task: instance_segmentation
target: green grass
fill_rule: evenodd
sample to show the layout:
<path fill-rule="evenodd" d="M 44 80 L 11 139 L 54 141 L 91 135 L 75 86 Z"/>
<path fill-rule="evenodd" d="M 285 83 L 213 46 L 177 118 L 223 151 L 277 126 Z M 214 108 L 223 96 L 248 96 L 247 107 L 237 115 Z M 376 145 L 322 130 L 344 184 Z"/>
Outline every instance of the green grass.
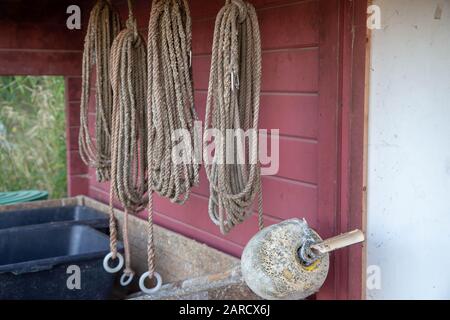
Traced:
<path fill-rule="evenodd" d="M 0 191 L 14 191 L 28 189 L 48 190 L 51 198 L 60 198 L 66 196 L 67 189 L 66 168 L 66 144 L 64 98 L 64 79 L 60 77 L 53 77 L 9 76 L 0 78 Z"/>

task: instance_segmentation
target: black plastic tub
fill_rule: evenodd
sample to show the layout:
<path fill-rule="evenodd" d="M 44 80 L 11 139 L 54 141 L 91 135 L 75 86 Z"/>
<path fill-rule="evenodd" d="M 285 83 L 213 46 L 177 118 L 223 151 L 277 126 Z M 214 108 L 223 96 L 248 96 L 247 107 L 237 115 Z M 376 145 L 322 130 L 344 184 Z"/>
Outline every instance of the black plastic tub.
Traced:
<path fill-rule="evenodd" d="M 109 238 L 104 234 L 88 226 L 82 225 L 63 226 L 59 225 L 43 225 L 0 230 L 0 299 L 7 300 L 50 300 L 83 299 L 94 300 L 111 298 L 115 275 L 107 273 L 103 268 L 103 258 L 109 251 Z M 74 278 L 79 273 L 79 282 Z M 81 289 L 76 288 L 78 283 Z M 123 248 L 120 243 L 119 250 Z"/>
<path fill-rule="evenodd" d="M 53 223 L 78 224 L 83 224 L 91 226 L 102 231 L 106 231 L 108 227 L 108 218 L 106 215 L 91 208 L 80 206 L 69 206 L 67 207 L 61 207 L 43 208 L 23 210 L 11 211 L 0 213 L 0 230 L 10 228 Z"/>

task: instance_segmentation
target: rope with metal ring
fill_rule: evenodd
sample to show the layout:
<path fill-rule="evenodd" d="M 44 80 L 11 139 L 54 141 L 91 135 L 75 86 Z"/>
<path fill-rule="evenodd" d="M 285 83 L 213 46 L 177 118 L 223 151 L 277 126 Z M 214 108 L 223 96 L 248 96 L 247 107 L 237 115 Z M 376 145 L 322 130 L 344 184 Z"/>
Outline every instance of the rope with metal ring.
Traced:
<path fill-rule="evenodd" d="M 192 186 L 197 185 L 199 180 L 199 166 L 192 161 L 176 162 L 173 157 L 173 151 L 176 145 L 180 143 L 185 146 L 183 150 L 189 150 L 194 141 L 194 123 L 197 117 L 194 107 L 193 85 L 190 61 L 191 55 L 191 20 L 188 2 L 184 0 L 155 0 L 152 5 L 148 30 L 148 90 L 147 94 L 148 102 L 148 172 L 149 190 L 148 221 L 149 226 L 147 251 L 148 261 L 148 272 L 142 275 L 140 281 L 140 287 L 143 292 L 151 294 L 159 289 L 158 284 L 162 282 L 160 275 L 155 272 L 153 234 L 153 205 L 152 196 L 153 192 L 169 199 L 174 203 L 181 204 L 185 203 L 189 197 Z M 174 139 L 175 130 L 185 130 L 189 133 L 186 141 Z M 156 277 L 157 287 L 149 289 L 145 285 L 145 280 Z"/>
<path fill-rule="evenodd" d="M 121 254 L 117 252 L 117 233 L 113 207 L 113 201 L 116 197 L 125 209 L 123 228 L 123 237 L 125 256 L 125 269 L 120 281 L 123 286 L 128 285 L 133 280 L 134 272 L 131 267 L 130 248 L 128 230 L 128 215 L 144 210 L 148 202 L 146 172 L 148 167 L 146 158 L 147 148 L 147 136 L 145 132 L 147 125 L 146 91 L 147 87 L 146 58 L 146 48 L 144 39 L 139 35 L 130 0 L 128 0 L 129 14 L 125 29 L 121 31 L 114 41 L 111 51 L 111 58 L 110 62 L 111 70 L 111 82 L 113 93 L 113 102 L 111 144 L 111 173 L 110 196 L 110 241 L 111 251 L 110 258 L 114 259 Z"/>

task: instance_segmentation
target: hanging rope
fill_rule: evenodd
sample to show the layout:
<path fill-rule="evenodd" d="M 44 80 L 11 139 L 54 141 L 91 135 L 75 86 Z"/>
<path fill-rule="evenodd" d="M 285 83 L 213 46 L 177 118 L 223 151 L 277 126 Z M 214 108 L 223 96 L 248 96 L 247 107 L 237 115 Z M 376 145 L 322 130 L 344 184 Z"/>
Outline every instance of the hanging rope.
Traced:
<path fill-rule="evenodd" d="M 191 43 L 191 21 L 189 7 L 186 0 L 155 0 L 153 4 L 149 23 L 148 46 L 148 73 L 149 77 L 148 96 L 148 104 L 151 111 L 149 118 L 149 152 L 148 159 L 151 169 L 149 173 L 152 190 L 178 204 L 182 204 L 189 198 L 191 187 L 197 184 L 199 179 L 199 165 L 191 163 L 176 164 L 172 156 L 173 149 L 180 141 L 172 141 L 174 131 L 178 129 L 188 130 L 190 134 L 190 142 L 184 141 L 186 146 L 193 146 L 194 138 L 194 121 L 198 119 L 194 107 L 194 103 L 192 77 L 190 67 Z"/>
<path fill-rule="evenodd" d="M 97 180 L 101 182 L 110 180 L 110 134 L 112 99 L 112 92 L 109 80 L 109 67 L 110 49 L 113 41 L 120 30 L 120 21 L 118 13 L 113 9 L 109 1 L 103 0 L 98 0 L 91 12 L 84 47 L 82 67 L 82 84 L 80 126 L 79 141 L 80 155 L 85 164 L 96 169 L 97 176 Z M 91 77 L 92 67 L 95 62 L 96 73 L 96 103 L 95 107 L 96 115 L 95 130 L 96 142 L 95 145 L 89 131 L 89 100 L 91 93 Z"/>
<path fill-rule="evenodd" d="M 252 214 L 254 198 L 258 197 L 257 206 L 259 221 L 259 228 L 263 227 L 260 169 L 258 158 L 258 142 L 257 135 L 259 115 L 261 72 L 261 48 L 259 28 L 256 12 L 252 5 L 242 0 L 227 0 L 216 18 L 210 75 L 208 90 L 205 125 L 206 129 L 218 129 L 223 134 L 229 129 L 256 130 L 256 135 L 251 144 L 246 146 L 245 164 L 240 164 L 236 152 L 234 156 L 235 164 L 225 164 L 226 151 L 231 141 L 224 139 L 222 145 L 223 151 L 218 154 L 216 149 L 215 157 L 222 157 L 205 166 L 210 185 L 209 214 L 213 222 L 220 227 L 221 232 L 225 234 Z M 209 146 L 206 135 L 204 141 L 204 151 Z"/>
<path fill-rule="evenodd" d="M 198 119 L 194 107 L 192 76 L 190 68 L 191 48 L 191 21 L 189 8 L 187 0 L 157 0 L 153 2 L 148 29 L 148 107 L 148 170 L 149 190 L 148 221 L 148 272 L 142 275 L 140 281 L 141 290 L 147 293 L 153 293 L 157 288 L 147 289 L 144 283 L 146 279 L 156 277 L 157 281 L 161 283 L 161 277 L 155 272 L 153 234 L 153 206 L 152 195 L 155 191 L 161 196 L 169 199 L 175 203 L 182 204 L 189 198 L 191 187 L 199 183 L 199 165 L 186 162 L 180 164 L 176 163 L 172 157 L 172 151 L 176 144 L 183 143 L 186 147 L 193 146 L 194 132 L 194 121 Z M 190 141 L 172 141 L 176 129 L 188 130 Z"/>
<path fill-rule="evenodd" d="M 113 210 L 113 199 L 117 198 L 125 209 L 123 228 L 123 237 L 125 256 L 125 269 L 121 279 L 121 284 L 125 286 L 131 282 L 135 274 L 131 268 L 129 239 L 128 234 L 128 216 L 144 209 L 148 202 L 146 173 L 147 169 L 147 137 L 145 133 L 147 116 L 146 99 L 147 82 L 146 65 L 146 49 L 144 40 L 138 33 L 135 19 L 132 12 L 131 1 L 128 0 L 129 14 L 125 29 L 121 31 L 114 41 L 111 51 L 111 82 L 113 93 L 113 106 L 111 146 L 110 232 L 111 250 L 110 258 L 114 259 L 119 255 L 117 251 L 117 233 Z"/>

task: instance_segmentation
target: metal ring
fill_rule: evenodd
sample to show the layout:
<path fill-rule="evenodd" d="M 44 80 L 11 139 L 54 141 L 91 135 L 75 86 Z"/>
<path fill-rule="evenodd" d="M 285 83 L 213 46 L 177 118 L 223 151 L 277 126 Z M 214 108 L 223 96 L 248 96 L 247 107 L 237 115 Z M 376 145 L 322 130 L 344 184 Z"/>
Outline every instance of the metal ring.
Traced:
<path fill-rule="evenodd" d="M 145 280 L 149 277 L 150 273 L 149 272 L 145 272 L 145 273 L 141 275 L 139 282 L 139 286 L 142 292 L 146 293 L 147 294 L 153 294 L 157 292 L 161 289 L 162 285 L 162 278 L 159 273 L 155 272 L 154 275 L 154 279 L 155 277 L 157 282 L 155 287 L 151 288 L 150 289 L 145 286 Z"/>
<path fill-rule="evenodd" d="M 298 256 L 305 266 L 310 266 L 316 261 L 320 258 L 320 257 L 312 252 L 311 247 L 311 246 L 317 242 L 313 238 L 309 238 L 304 241 L 304 242 L 298 251 Z"/>
<path fill-rule="evenodd" d="M 126 273 L 124 272 L 121 277 L 120 280 L 120 282 L 121 286 L 125 287 L 129 285 L 132 281 L 134 277 L 135 273 L 134 272 L 128 273 Z"/>
<path fill-rule="evenodd" d="M 110 259 L 112 259 L 113 255 L 112 251 L 105 256 L 105 257 L 103 261 L 103 266 L 106 272 L 111 273 L 115 273 L 119 272 L 122 268 L 124 264 L 124 260 L 123 256 L 119 253 L 117 253 L 116 257 L 117 257 L 119 261 L 117 266 L 113 268 L 110 267 L 109 264 Z"/>

